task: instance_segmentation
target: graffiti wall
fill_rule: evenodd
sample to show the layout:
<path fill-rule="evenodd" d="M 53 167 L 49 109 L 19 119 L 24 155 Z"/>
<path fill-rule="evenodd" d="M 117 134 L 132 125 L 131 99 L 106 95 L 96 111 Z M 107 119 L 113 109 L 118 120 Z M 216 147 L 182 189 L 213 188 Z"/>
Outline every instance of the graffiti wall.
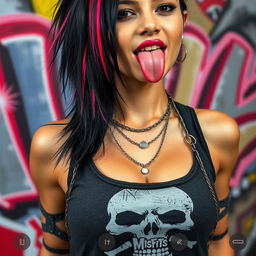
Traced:
<path fill-rule="evenodd" d="M 0 0 L 0 255 L 7 256 L 38 256 L 42 241 L 41 223 L 39 217 L 38 194 L 30 176 L 29 163 L 29 149 L 32 136 L 39 126 L 48 122 L 64 118 L 69 100 L 64 99 L 58 86 L 57 73 L 57 67 L 49 68 L 50 60 L 49 51 L 52 40 L 47 33 L 51 23 L 53 0 L 44 1 L 34 0 Z M 256 0 L 189 0 L 190 20 L 185 30 L 184 40 L 188 51 L 187 60 L 181 65 L 176 65 L 168 74 L 165 81 L 166 87 L 176 100 L 197 108 L 208 108 L 222 111 L 234 117 L 240 126 L 241 136 L 238 161 L 234 169 L 230 185 L 232 198 L 230 213 L 229 229 L 231 234 L 239 233 L 244 235 L 247 239 L 247 244 L 244 249 L 236 252 L 237 255 L 250 256 L 256 251 L 256 146 L 256 61 L 255 57 L 256 37 Z M 26 250 L 22 250 L 16 243 L 18 234 L 26 234 L 29 238 L 29 244 Z"/>

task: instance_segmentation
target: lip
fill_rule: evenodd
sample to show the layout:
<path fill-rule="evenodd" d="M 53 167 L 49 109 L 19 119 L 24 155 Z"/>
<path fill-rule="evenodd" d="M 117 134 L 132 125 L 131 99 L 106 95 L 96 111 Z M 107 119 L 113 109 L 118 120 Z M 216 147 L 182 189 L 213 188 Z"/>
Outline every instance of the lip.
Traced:
<path fill-rule="evenodd" d="M 134 51 L 135 54 L 143 48 L 146 47 L 154 45 L 160 46 L 162 48 L 160 49 L 165 49 L 166 47 L 166 46 L 162 40 L 158 39 L 155 39 L 151 40 L 146 40 L 141 43 Z"/>

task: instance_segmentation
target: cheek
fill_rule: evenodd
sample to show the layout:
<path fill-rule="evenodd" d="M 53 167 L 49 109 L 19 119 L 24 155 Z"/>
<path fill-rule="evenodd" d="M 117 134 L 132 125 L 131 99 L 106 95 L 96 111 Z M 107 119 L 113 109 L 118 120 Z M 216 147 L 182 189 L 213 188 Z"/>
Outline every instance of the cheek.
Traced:
<path fill-rule="evenodd" d="M 122 53 L 129 50 L 127 49 L 130 49 L 129 42 L 131 42 L 131 36 L 129 30 L 130 29 L 125 26 L 117 26 L 116 29 L 117 47 L 117 51 L 121 53 Z"/>
<path fill-rule="evenodd" d="M 174 44 L 178 42 L 180 42 L 183 32 L 183 23 L 181 22 L 171 22 L 165 26 L 165 29 L 166 33 L 168 36 L 167 40 L 169 41 L 170 45 Z"/>
<path fill-rule="evenodd" d="M 167 39 L 169 47 L 169 52 L 168 54 L 171 59 L 176 58 L 179 52 L 180 47 L 181 43 L 181 40 L 183 32 L 183 23 L 181 22 L 170 22 L 169 24 L 165 26 L 165 31 L 167 35 L 168 38 Z"/>
<path fill-rule="evenodd" d="M 118 64 L 120 71 L 123 71 L 123 68 L 126 63 L 125 53 L 125 49 L 123 45 L 124 41 L 124 38 L 120 37 L 122 38 L 118 41 L 117 42 L 117 58 Z"/>
<path fill-rule="evenodd" d="M 129 60 L 127 58 L 131 52 L 131 44 L 130 44 L 132 37 L 129 32 L 130 31 L 122 27 L 122 29 L 117 27 L 116 31 L 117 45 L 117 54 L 118 64 L 121 71 L 125 70 L 124 69 L 124 67 L 128 68 L 129 64 Z"/>

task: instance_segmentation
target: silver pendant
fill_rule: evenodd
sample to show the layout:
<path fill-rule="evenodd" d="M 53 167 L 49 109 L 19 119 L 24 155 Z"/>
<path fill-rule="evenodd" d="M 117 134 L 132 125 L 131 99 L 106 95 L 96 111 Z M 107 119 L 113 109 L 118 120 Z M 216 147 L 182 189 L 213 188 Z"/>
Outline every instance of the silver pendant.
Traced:
<path fill-rule="evenodd" d="M 139 144 L 140 148 L 144 149 L 148 147 L 148 143 L 145 141 L 141 141 Z"/>
<path fill-rule="evenodd" d="M 141 170 L 141 173 L 145 175 L 149 173 L 149 169 L 145 167 L 144 166 Z"/>

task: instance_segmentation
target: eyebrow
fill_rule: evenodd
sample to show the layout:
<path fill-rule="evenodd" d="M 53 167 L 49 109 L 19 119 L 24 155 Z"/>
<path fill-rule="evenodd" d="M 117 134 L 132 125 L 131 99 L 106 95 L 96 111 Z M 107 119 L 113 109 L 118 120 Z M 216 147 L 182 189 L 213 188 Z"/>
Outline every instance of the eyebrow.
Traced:
<path fill-rule="evenodd" d="M 137 5 L 138 3 L 138 1 L 130 0 L 123 0 L 119 1 L 119 4 L 128 4 Z M 158 1 L 160 0 L 152 0 L 152 2 Z"/>

